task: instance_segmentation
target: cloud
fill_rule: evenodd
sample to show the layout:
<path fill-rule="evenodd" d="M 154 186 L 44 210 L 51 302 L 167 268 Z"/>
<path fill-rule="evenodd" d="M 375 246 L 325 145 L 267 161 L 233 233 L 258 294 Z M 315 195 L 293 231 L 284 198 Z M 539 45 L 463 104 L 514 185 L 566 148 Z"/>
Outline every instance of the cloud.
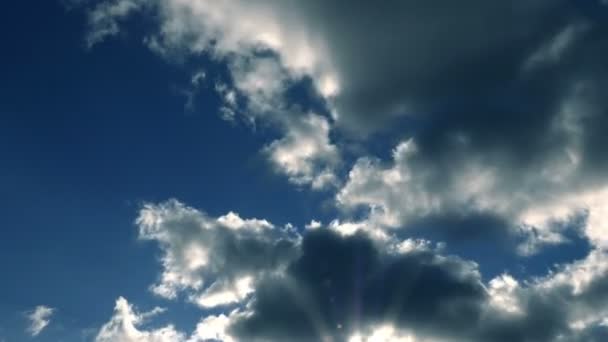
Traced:
<path fill-rule="evenodd" d="M 594 250 L 584 259 L 565 265 L 546 276 L 521 282 L 506 273 L 484 283 L 475 263 L 452 256 L 447 256 L 423 243 L 405 242 L 410 248 L 390 248 L 394 241 L 387 244 L 371 239 L 362 233 L 344 237 L 326 229 L 317 229 L 307 232 L 302 243 L 300 257 L 291 263 L 284 274 L 268 276 L 258 283 L 254 296 L 242 315 L 234 316 L 228 328 L 232 338 L 250 341 L 330 341 L 371 340 L 375 336 L 390 336 L 417 341 L 575 341 L 604 331 L 603 325 L 608 309 L 608 274 L 605 270 L 608 259 L 605 252 Z"/>
<path fill-rule="evenodd" d="M 234 86 L 234 90 L 224 90 L 227 108 L 233 113 L 242 112 L 249 123 L 261 122 L 274 125 L 283 133 L 283 137 L 268 144 L 264 151 L 272 164 L 278 172 L 286 175 L 291 182 L 297 185 L 310 185 L 315 191 L 337 184 L 335 170 L 342 160 L 337 146 L 330 140 L 331 123 L 326 117 L 312 112 L 306 113 L 299 108 L 297 103 L 291 103 L 288 94 L 292 86 L 298 83 L 298 79 L 285 68 L 276 57 L 265 56 L 261 57 L 245 57 L 231 59 L 230 65 Z M 246 99 L 246 109 L 239 108 L 233 99 L 236 92 Z"/>
<path fill-rule="evenodd" d="M 485 283 L 476 263 L 442 253 L 429 240 L 401 240 L 389 234 L 382 239 L 370 237 L 374 230 L 363 228 L 345 235 L 336 227 L 308 229 L 302 237 L 291 237 L 264 219 L 244 219 L 233 212 L 215 219 L 173 200 L 157 205 L 146 205 L 139 214 L 140 237 L 157 241 L 162 251 L 163 274 L 157 288 L 172 289 L 171 294 L 189 293 L 189 299 L 204 308 L 217 308 L 223 313 L 204 316 L 190 337 L 190 341 L 213 339 L 228 341 L 281 341 L 287 338 L 294 341 L 325 341 L 372 340 L 381 336 L 427 341 L 559 341 L 568 335 L 573 340 L 602 333 L 603 321 L 608 313 L 608 256 L 600 249 L 593 249 L 585 259 L 564 265 L 545 276 L 522 282 L 505 273 Z M 109 336 L 118 332 L 127 336 L 156 336 L 156 330 L 141 332 L 138 326 L 145 315 L 135 313 L 125 301 L 119 300 L 113 322 L 125 320 L 132 325 L 106 324 L 102 330 Z M 269 255 L 268 248 L 287 241 L 282 252 Z M 185 335 L 167 327 L 164 334 L 185 340 Z M 210 253 L 193 253 L 192 246 Z M 223 247 L 233 245 L 229 254 Z M 120 331 L 112 326 L 127 326 Z M 240 248 L 248 245 L 256 248 Z"/>
<path fill-rule="evenodd" d="M 284 133 L 284 137 L 270 144 L 269 149 L 274 151 L 268 155 L 279 172 L 287 175 L 297 185 L 310 184 L 314 190 L 335 183 L 333 171 L 338 156 L 336 147 L 329 141 L 330 126 L 326 119 L 318 114 L 304 113 L 286 100 L 289 87 L 309 74 L 305 71 L 313 67 L 311 48 L 291 44 L 288 60 L 282 57 L 287 50 L 276 49 L 293 37 L 281 33 L 280 23 L 274 23 L 275 16 L 268 17 L 270 8 L 260 2 L 251 6 L 248 2 L 234 1 L 224 1 L 202 4 L 196 1 L 158 1 L 144 2 L 136 0 L 101 2 L 89 11 L 91 26 L 88 40 L 90 46 L 119 32 L 119 22 L 139 10 L 150 8 L 158 12 L 159 32 L 151 32 L 145 39 L 149 47 L 165 57 L 181 59 L 201 53 L 207 53 L 217 60 L 221 60 L 228 64 L 231 80 L 230 84 L 221 83 L 217 89 L 225 103 L 220 110 L 222 117 L 232 121 L 240 115 L 249 123 L 264 122 Z M 322 90 L 327 93 L 336 92 L 336 86 L 330 77 L 324 76 Z M 278 159 L 285 150 L 301 153 L 288 162 Z M 192 95 L 189 91 L 187 107 L 191 107 Z M 232 26 L 225 24 L 230 21 L 241 24 Z M 311 142 L 315 142 L 314 149 L 307 148 Z M 242 104 L 239 98 L 246 99 Z M 270 50 L 275 53 L 263 53 Z"/>
<path fill-rule="evenodd" d="M 41 305 L 38 306 L 32 311 L 27 314 L 27 318 L 30 322 L 27 331 L 33 337 L 37 336 L 50 324 L 52 315 L 56 309 Z"/>
<path fill-rule="evenodd" d="M 186 341 L 185 335 L 175 330 L 172 325 L 152 330 L 141 330 L 141 326 L 147 319 L 156 315 L 165 310 L 157 308 L 149 312 L 138 313 L 128 301 L 122 297 L 117 299 L 113 315 L 109 321 L 103 325 L 95 338 L 95 342 L 175 342 Z"/>
<path fill-rule="evenodd" d="M 555 56 L 564 56 L 573 45 L 575 35 L 567 32 L 586 19 L 571 2 L 564 0 L 513 1 L 508 3 L 490 3 L 479 0 L 468 0 L 465 5 L 443 0 L 436 3 L 422 5 L 414 1 L 387 1 L 379 5 L 368 1 L 358 0 L 345 5 L 323 1 L 291 2 L 271 0 L 242 1 L 229 0 L 206 3 L 191 0 L 149 1 L 149 6 L 159 17 L 157 29 L 149 32 L 146 41 L 157 50 L 166 54 L 183 56 L 205 53 L 220 59 L 252 55 L 252 51 L 267 49 L 277 54 L 282 65 L 292 76 L 306 75 L 311 77 L 320 93 L 329 101 L 341 124 L 364 130 L 379 128 L 391 118 L 422 112 L 438 100 L 461 97 L 472 98 L 487 95 L 488 91 L 500 90 L 516 81 L 527 87 L 533 85 L 519 78 L 521 66 L 531 58 L 540 62 L 553 60 Z M 98 5 L 96 12 L 110 21 L 128 11 L 110 11 L 105 8 L 136 8 L 132 1 L 125 0 Z M 560 73 L 567 74 L 566 68 L 558 68 Z M 562 59 L 562 66 L 571 62 Z"/>
<path fill-rule="evenodd" d="M 292 258 L 298 237 L 291 232 L 277 227 L 265 220 L 255 219 L 244 219 L 232 212 L 217 218 L 210 217 L 204 213 L 173 200 L 156 205 L 148 204 L 143 207 L 136 222 L 139 228 L 139 239 L 157 242 L 162 250 L 161 262 L 163 270 L 158 283 L 150 287 L 154 293 L 165 298 L 174 299 L 183 293 L 192 301 L 203 307 L 212 307 L 233 304 L 245 300 L 251 293 L 251 282 L 255 280 L 259 273 L 281 268 Z"/>
<path fill-rule="evenodd" d="M 569 119 L 562 117 L 554 129 L 555 137 L 561 136 L 564 129 L 570 130 L 560 149 L 548 150 L 534 162 L 534 168 L 499 168 L 491 158 L 501 158 L 500 153 L 490 155 L 480 154 L 467 139 L 455 136 L 442 153 L 449 154 L 446 160 L 425 155 L 415 140 L 411 139 L 401 143 L 393 150 L 392 159 L 389 163 L 372 157 L 359 158 L 349 173 L 347 180 L 336 196 L 337 205 L 348 212 L 363 207 L 369 212 L 366 218 L 368 224 L 386 228 L 407 228 L 411 230 L 424 225 L 432 230 L 444 229 L 443 237 L 449 240 L 494 235 L 524 240 L 519 247 L 520 253 L 529 254 L 536 252 L 542 245 L 566 243 L 565 231 L 569 229 L 580 229 L 590 242 L 597 246 L 605 246 L 601 232 L 606 224 L 604 218 L 607 179 L 590 176 L 579 158 L 578 129 L 570 126 Z M 563 109 L 563 116 L 571 115 L 569 109 Z"/>
<path fill-rule="evenodd" d="M 337 178 L 333 171 L 340 162 L 340 156 L 337 147 L 330 142 L 329 137 L 330 126 L 326 119 L 318 115 L 310 114 L 292 123 L 285 137 L 275 141 L 266 147 L 265 152 L 269 154 L 271 162 L 282 172 L 286 174 L 294 184 L 311 184 L 313 189 L 320 189 L 337 184 Z"/>
<path fill-rule="evenodd" d="M 192 337 L 188 342 L 201 341 L 210 341 L 233 342 L 237 341 L 228 332 L 228 327 L 238 314 L 237 312 L 233 312 L 227 316 L 223 314 L 218 316 L 212 315 L 205 318 L 198 323 Z"/>
<path fill-rule="evenodd" d="M 454 258 L 439 258 L 432 252 L 422 249 L 415 249 L 403 254 L 390 254 L 380 249 L 368 238 L 362 235 L 343 237 L 326 229 L 310 231 L 304 238 L 301 257 L 293 262 L 284 276 L 267 278 L 257 286 L 255 298 L 249 308 L 252 312 L 235 321 L 231 329 L 235 335 L 245 340 L 341 341 L 362 329 L 385 323 L 418 328 L 420 334 L 427 330 L 440 331 L 444 329 L 454 334 L 479 316 L 485 295 L 485 291 L 474 264 Z"/>
<path fill-rule="evenodd" d="M 146 2 L 141 0 L 114 0 L 112 1 L 102 2 L 89 12 L 88 18 L 89 30 L 86 41 L 89 48 L 103 41 L 107 38 L 115 35 L 120 32 L 119 22 L 125 19 L 145 6 Z"/>
<path fill-rule="evenodd" d="M 197 97 L 197 95 L 204 83 L 207 77 L 205 71 L 200 70 L 191 75 L 190 83 L 188 87 L 184 89 L 178 89 L 186 98 L 185 110 L 189 111 L 193 111 L 197 108 L 195 104 Z"/>
<path fill-rule="evenodd" d="M 202 319 L 190 335 L 179 331 L 170 324 L 163 327 L 146 329 L 142 327 L 147 324 L 150 319 L 159 314 L 164 312 L 165 309 L 156 308 L 149 312 L 137 312 L 133 305 L 128 302 L 125 298 L 119 297 L 116 301 L 113 316 L 99 330 L 94 340 L 96 342 L 209 342 L 213 341 L 232 342 L 238 341 L 230 336 L 227 332 L 227 328 L 231 322 L 239 314 L 236 310 L 228 315 L 210 315 Z"/>
<path fill-rule="evenodd" d="M 425 157 L 446 161 L 450 149 L 445 147 L 455 135 L 468 139 L 476 152 L 496 156 L 491 162 L 496 166 L 507 164 L 514 169 L 537 167 L 536 156 L 562 148 L 550 130 L 573 84 L 588 83 L 597 93 L 585 112 L 606 112 L 602 92 L 607 74 L 601 68 L 607 49 L 601 37 L 603 25 L 585 14 L 574 2 L 565 0 L 547 0 L 496 2 L 469 0 L 464 4 L 444 0 L 422 5 L 415 1 L 386 1 L 381 4 L 360 0 L 350 2 L 349 6 L 323 1 L 290 2 L 271 0 L 242 1 L 228 0 L 206 3 L 190 0 L 149 1 L 146 7 L 157 19 L 157 26 L 147 32 L 146 40 L 151 47 L 167 56 L 194 56 L 205 54 L 227 65 L 237 88 L 251 100 L 250 112 L 284 112 L 278 104 L 289 82 L 309 78 L 331 111 L 337 127 L 358 132 L 391 131 L 397 134 L 414 135 L 422 153 Z M 585 119 L 583 124 L 581 159 L 585 160 L 605 160 L 596 148 L 604 143 L 601 127 L 606 127 L 605 115 L 596 113 Z M 136 2 L 124 0 L 101 3 L 91 11 L 110 23 L 142 7 Z"/>
<path fill-rule="evenodd" d="M 300 236 L 290 230 L 282 231 L 265 219 L 244 219 L 232 212 L 218 218 L 211 218 L 202 212 L 173 200 L 156 205 L 148 204 L 142 208 L 138 222 L 141 237 L 158 242 L 161 252 L 163 274 L 157 287 L 172 289 L 172 294 L 187 293 L 187 299 L 203 308 L 201 319 L 190 335 L 178 331 L 171 325 L 159 328 L 144 328 L 145 321 L 164 310 L 157 308 L 147 313 L 137 312 L 123 297 L 117 300 L 114 315 L 98 332 L 97 341 L 149 342 L 242 341 L 326 341 L 337 342 L 393 340 L 397 341 L 488 342 L 517 341 L 553 342 L 566 341 L 599 341 L 605 336 L 608 313 L 608 254 L 602 249 L 594 247 L 584 259 L 561 265 L 543 276 L 519 279 L 505 273 L 486 281 L 475 262 L 443 253 L 442 246 L 427 240 L 401 239 L 392 233 L 379 238 L 373 235 L 376 230 L 363 227 L 346 234 L 334 226 L 324 227 L 318 222 Z M 193 253 L 193 246 L 210 253 Z"/>

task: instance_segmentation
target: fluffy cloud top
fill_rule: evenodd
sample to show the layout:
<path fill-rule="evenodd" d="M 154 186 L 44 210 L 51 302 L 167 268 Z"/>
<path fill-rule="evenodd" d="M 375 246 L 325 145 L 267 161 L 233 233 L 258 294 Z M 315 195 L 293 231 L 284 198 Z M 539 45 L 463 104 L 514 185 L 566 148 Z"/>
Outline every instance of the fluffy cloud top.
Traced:
<path fill-rule="evenodd" d="M 234 301 L 234 306 L 204 317 L 189 336 L 170 327 L 147 330 L 141 328 L 144 321 L 155 313 L 137 313 L 122 297 L 117 301 L 114 317 L 101 328 L 97 341 L 204 341 L 208 340 L 233 341 L 375 341 L 383 336 L 406 341 L 528 341 L 547 342 L 600 340 L 607 332 L 604 322 L 608 314 L 608 256 L 604 251 L 594 250 L 585 258 L 562 267 L 544 276 L 521 282 L 506 274 L 484 282 L 475 262 L 444 254 L 427 242 L 395 239 L 381 240 L 372 238 L 363 231 L 346 236 L 327 228 L 320 227 L 306 231 L 299 243 L 289 244 L 290 257 L 284 260 L 281 268 L 274 262 L 258 264 L 255 269 L 249 267 L 249 260 L 268 256 L 263 248 L 249 251 L 248 258 L 240 258 L 234 263 L 224 263 L 224 272 L 214 274 L 215 279 L 226 279 L 224 274 L 238 274 L 246 268 L 252 279 L 246 283 L 249 295 Z M 175 231 L 174 239 L 185 239 L 203 242 L 197 235 L 204 236 L 203 229 L 195 233 L 179 228 L 192 225 L 191 217 L 202 217 L 202 213 L 174 202 L 146 207 L 172 211 L 170 229 Z M 264 220 L 240 220 L 233 216 L 236 223 L 231 230 L 250 229 L 270 230 Z M 206 259 L 210 266 L 226 257 L 220 253 L 212 253 Z M 186 267 L 172 270 L 178 277 L 191 278 L 190 270 Z M 244 284 L 233 284 L 234 294 Z"/>
<path fill-rule="evenodd" d="M 146 313 L 137 313 L 125 298 L 120 297 L 116 302 L 113 316 L 107 323 L 102 326 L 95 339 L 95 342 L 174 342 L 185 341 L 185 336 L 181 333 L 176 331 L 172 325 L 154 330 L 147 331 L 138 329 L 143 324 L 145 320 L 163 311 L 164 310 L 158 308 Z"/>
<path fill-rule="evenodd" d="M 162 297 L 174 299 L 182 292 L 186 292 L 189 299 L 204 307 L 212 307 L 242 302 L 250 293 L 251 282 L 258 273 L 281 268 L 293 257 L 293 247 L 297 242 L 297 236 L 293 236 L 289 231 L 274 226 L 266 220 L 252 219 L 244 219 L 232 212 L 218 218 L 212 218 L 203 213 L 174 200 L 157 205 L 147 204 L 141 211 L 137 221 L 140 239 L 156 241 L 163 252 L 162 261 L 163 271 L 159 280 L 151 289 L 156 294 Z"/>

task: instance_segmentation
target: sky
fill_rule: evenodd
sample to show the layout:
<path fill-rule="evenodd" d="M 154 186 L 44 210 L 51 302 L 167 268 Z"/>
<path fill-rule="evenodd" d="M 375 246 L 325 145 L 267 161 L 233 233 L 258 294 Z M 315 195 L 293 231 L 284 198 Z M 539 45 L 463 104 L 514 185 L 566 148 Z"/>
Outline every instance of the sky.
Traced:
<path fill-rule="evenodd" d="M 2 235 L 0 242 L 0 342 L 217 342 L 379 342 L 596 342 L 608 340 L 608 134 L 608 2 L 601 0 L 426 1 L 228 0 L 50 0 L 32 4 L 22 1 L 5 4 L 0 23 L 0 176 Z"/>

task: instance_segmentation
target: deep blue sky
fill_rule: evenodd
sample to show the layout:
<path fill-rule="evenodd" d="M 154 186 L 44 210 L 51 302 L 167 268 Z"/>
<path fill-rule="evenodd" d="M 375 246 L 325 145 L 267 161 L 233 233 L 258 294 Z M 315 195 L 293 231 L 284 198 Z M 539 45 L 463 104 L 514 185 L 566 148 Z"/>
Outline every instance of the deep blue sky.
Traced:
<path fill-rule="evenodd" d="M 302 225 L 312 218 L 318 196 L 295 189 L 269 171 L 258 152 L 265 142 L 264 133 L 253 134 L 248 127 L 228 123 L 217 116 L 217 99 L 203 91 L 197 96 L 195 112 L 185 111 L 185 97 L 175 90 L 188 85 L 190 74 L 179 66 L 167 64 L 132 37 L 109 41 L 88 52 L 84 45 L 85 17 L 78 11 L 70 12 L 53 0 L 35 3 L 14 1 L 3 11 L 0 32 L 3 47 L 0 62 L 0 190 L 3 195 L 0 204 L 2 235 L 0 242 L 0 269 L 4 275 L 0 285 L 0 335 L 16 322 L 15 315 L 42 303 L 60 308 L 62 317 L 71 317 L 76 327 L 98 326 L 108 318 L 116 298 L 122 294 L 143 305 L 154 299 L 144 289 L 157 278 L 155 246 L 137 241 L 134 222 L 140 203 L 178 198 L 213 215 L 221 215 L 233 209 L 244 217 L 262 217 L 282 225 L 289 222 Z M 16 329 L 6 335 L 12 341 L 24 338 Z"/>

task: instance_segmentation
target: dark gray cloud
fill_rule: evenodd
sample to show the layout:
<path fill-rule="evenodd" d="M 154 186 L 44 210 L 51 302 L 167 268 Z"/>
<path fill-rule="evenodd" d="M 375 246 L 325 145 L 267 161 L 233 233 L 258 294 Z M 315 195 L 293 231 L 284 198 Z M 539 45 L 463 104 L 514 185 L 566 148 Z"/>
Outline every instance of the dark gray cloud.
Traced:
<path fill-rule="evenodd" d="M 437 102 L 466 100 L 487 95 L 503 89 L 517 79 L 521 66 L 534 50 L 559 31 L 574 15 L 570 2 L 563 0 L 547 0 L 496 2 L 473 0 L 455 3 L 450 1 L 436 0 L 423 3 L 415 1 L 385 1 L 381 3 L 366 1 L 352 1 L 346 6 L 341 2 L 309 1 L 302 6 L 314 29 L 320 31 L 330 47 L 333 64 L 339 71 L 342 90 L 337 102 L 339 110 L 347 120 L 353 116 L 365 125 L 377 125 L 392 114 L 401 114 L 424 111 Z"/>
<path fill-rule="evenodd" d="M 275 278 L 269 278 L 259 284 L 256 290 L 256 298 L 251 307 L 253 315 L 235 323 L 233 330 L 245 340 L 285 340 L 320 341 L 324 336 L 339 340 L 345 340 L 359 328 L 366 329 L 372 324 L 381 324 L 384 320 L 400 325 L 416 327 L 420 331 L 450 331 L 454 334 L 461 334 L 477 323 L 486 294 L 474 266 L 456 258 L 441 259 L 429 251 L 423 250 L 401 255 L 392 256 L 381 250 L 367 237 L 360 235 L 344 238 L 328 230 L 319 230 L 307 234 L 302 245 L 302 256 L 290 265 L 286 275 Z"/>
<path fill-rule="evenodd" d="M 582 288 L 573 290 L 582 275 L 575 273 L 582 268 L 574 267 L 562 271 L 565 277 L 551 276 L 524 287 L 518 285 L 510 295 L 517 300 L 519 313 L 513 314 L 493 305 L 494 301 L 502 295 L 492 291 L 493 285 L 484 285 L 475 264 L 450 256 L 442 256 L 435 251 L 425 248 L 415 249 L 403 254 L 390 253 L 383 247 L 362 234 L 346 237 L 340 236 L 328 230 L 317 230 L 306 234 L 301 246 L 301 256 L 290 265 L 285 275 L 266 278 L 258 283 L 253 303 L 248 307 L 250 313 L 232 322 L 231 332 L 242 340 L 253 341 L 346 341 L 357 332 L 369 331 L 370 328 L 390 324 L 400 331 L 407 331 L 420 338 L 438 339 L 442 341 L 481 341 L 488 342 L 525 341 L 583 341 L 586 337 L 602 333 L 602 329 L 592 329 L 593 324 L 588 323 L 584 329 L 574 330 L 571 325 L 578 320 L 598 320 L 595 316 L 605 312 L 608 298 L 608 277 L 601 272 Z M 591 258 L 580 262 L 580 266 L 589 267 L 593 263 Z M 565 340 L 562 336 L 572 336 Z"/>
<path fill-rule="evenodd" d="M 502 178 L 514 183 L 546 166 L 548 157 L 571 147 L 568 142 L 578 133 L 577 155 L 580 159 L 574 183 L 604 182 L 606 134 L 600 133 L 608 129 L 607 72 L 604 62 L 608 54 L 606 21 L 590 17 L 581 8 L 580 2 L 555 0 L 490 2 L 473 0 L 457 3 L 437 0 L 423 3 L 412 1 L 388 1 L 381 4 L 365 1 L 355 1 L 344 7 L 335 2 L 313 2 L 311 16 L 330 44 L 342 88 L 334 103 L 341 115 L 336 124 L 362 131 L 385 129 L 395 134 L 414 138 L 419 150 L 417 157 L 426 173 L 432 175 L 429 183 L 441 189 L 449 182 L 455 164 L 467 164 L 455 142 L 457 138 L 467 142 L 466 154 L 503 170 Z M 573 106 L 569 120 L 578 130 L 557 129 L 567 106 Z M 402 127 L 394 125 L 404 116 L 417 122 L 415 131 L 401 133 Z M 606 8 L 597 5 L 594 10 L 606 12 Z"/>
<path fill-rule="evenodd" d="M 566 341 L 577 342 L 600 342 L 608 340 L 608 328 L 604 325 L 595 325 L 595 326 L 585 329 L 581 332 L 575 336 L 569 335 L 571 336 L 567 336 L 562 340 Z"/>

